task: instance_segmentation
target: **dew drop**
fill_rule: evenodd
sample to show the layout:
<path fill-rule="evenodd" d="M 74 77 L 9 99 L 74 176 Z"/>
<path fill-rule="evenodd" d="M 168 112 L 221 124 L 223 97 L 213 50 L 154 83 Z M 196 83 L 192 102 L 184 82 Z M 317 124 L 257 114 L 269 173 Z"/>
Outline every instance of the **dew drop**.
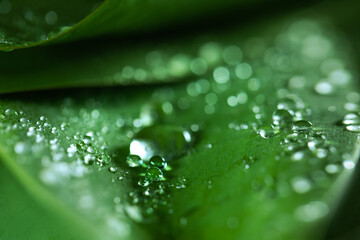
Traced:
<path fill-rule="evenodd" d="M 345 115 L 342 121 L 342 124 L 347 125 L 353 125 L 360 124 L 360 116 L 356 113 L 349 113 Z"/>
<path fill-rule="evenodd" d="M 299 207 L 295 210 L 295 217 L 302 221 L 307 222 L 311 222 L 317 220 L 322 217 L 326 216 L 328 214 L 329 210 L 328 206 L 323 202 L 319 201 L 314 201 L 304 205 L 303 205 Z"/>
<path fill-rule="evenodd" d="M 159 168 L 155 167 L 149 167 L 146 172 L 145 174 L 145 178 L 149 181 L 160 181 L 164 180 L 163 173 Z"/>
<path fill-rule="evenodd" d="M 332 93 L 333 93 L 334 89 L 332 85 L 331 84 L 331 83 L 324 81 L 320 82 L 318 82 L 315 86 L 315 88 L 314 88 L 317 93 L 321 95 L 328 95 Z"/>
<path fill-rule="evenodd" d="M 129 167 L 137 167 L 142 165 L 143 163 L 142 159 L 137 155 L 128 155 L 126 159 L 126 161 Z"/>
<path fill-rule="evenodd" d="M 309 121 L 305 120 L 302 120 L 294 122 L 292 126 L 292 130 L 295 132 L 304 132 L 310 130 L 312 128 L 312 124 Z"/>
<path fill-rule="evenodd" d="M 228 69 L 225 67 L 220 66 L 220 67 L 215 68 L 214 73 L 213 71 L 213 76 L 215 81 L 220 84 L 223 84 L 229 81 L 230 77 L 230 73 Z"/>
<path fill-rule="evenodd" d="M 202 46 L 199 51 L 199 56 L 205 60 L 206 60 L 208 64 L 212 65 L 218 63 L 220 60 L 221 62 L 222 52 L 222 48 L 219 44 L 212 42 L 208 43 L 207 43 Z"/>
<path fill-rule="evenodd" d="M 346 125 L 346 130 L 347 130 L 351 132 L 356 132 L 356 133 L 360 132 L 360 125 L 348 125 L 347 127 Z"/>
<path fill-rule="evenodd" d="M 355 163 L 351 160 L 347 160 L 343 161 L 343 164 L 344 168 L 349 169 L 349 170 L 354 168 L 355 167 Z"/>
<path fill-rule="evenodd" d="M 150 182 L 145 178 L 143 177 L 139 179 L 138 184 L 138 185 L 142 187 L 146 187 L 150 185 Z"/>
<path fill-rule="evenodd" d="M 12 109 L 9 109 L 5 110 L 5 116 L 11 119 L 14 119 L 18 117 L 18 112 Z"/>
<path fill-rule="evenodd" d="M 152 158 L 151 156 L 150 162 L 149 160 L 150 165 L 157 167 L 163 169 L 161 168 L 166 168 L 167 164 L 167 163 L 164 158 L 163 158 L 159 156 L 153 156 Z"/>
<path fill-rule="evenodd" d="M 54 25 L 57 22 L 58 18 L 57 13 L 53 11 L 50 11 L 46 14 L 45 19 L 46 23 L 50 25 Z"/>
<path fill-rule="evenodd" d="M 172 160 L 184 154 L 189 150 L 193 143 L 193 137 L 191 133 L 185 129 L 181 127 L 169 125 L 157 125 L 153 126 L 144 128 L 137 133 L 134 138 L 130 145 L 130 154 L 134 155 L 138 155 L 141 159 L 145 160 L 149 160 L 151 157 L 156 155 L 164 157 L 167 161 Z"/>
<path fill-rule="evenodd" d="M 251 77 L 253 72 L 252 68 L 249 64 L 245 63 L 241 63 L 236 66 L 235 71 L 236 76 L 240 79 L 243 80 L 247 79 Z"/>
<path fill-rule="evenodd" d="M 303 177 L 297 177 L 293 179 L 292 178 L 291 184 L 292 182 L 292 186 L 295 192 L 300 193 L 304 193 L 308 192 L 311 188 L 311 184 L 309 180 Z"/>
<path fill-rule="evenodd" d="M 259 135 L 263 138 L 270 138 L 275 136 L 278 132 L 274 129 L 273 130 L 272 126 L 266 126 L 262 127 L 259 131 Z"/>
<path fill-rule="evenodd" d="M 27 147 L 27 145 L 26 144 L 22 142 L 17 142 L 19 143 L 16 143 L 14 147 L 14 151 L 18 154 L 22 154 L 26 151 Z"/>
<path fill-rule="evenodd" d="M 272 117 L 274 125 L 278 126 L 281 128 L 288 126 L 292 123 L 293 118 L 292 114 L 288 111 L 284 109 L 279 109 L 274 112 Z"/>

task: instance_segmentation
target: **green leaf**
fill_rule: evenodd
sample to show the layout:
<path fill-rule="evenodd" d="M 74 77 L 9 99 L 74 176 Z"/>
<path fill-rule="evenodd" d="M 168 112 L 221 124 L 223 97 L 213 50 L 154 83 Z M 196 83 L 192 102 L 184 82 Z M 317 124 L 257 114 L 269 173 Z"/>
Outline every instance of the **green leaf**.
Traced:
<path fill-rule="evenodd" d="M 54 238 L 57 231 L 88 240 L 88 235 L 95 239 L 193 238 L 220 239 L 318 239 L 323 233 L 354 170 L 359 153 L 357 135 L 360 119 L 358 115 L 348 115 L 342 125 L 336 124 L 349 112 L 358 111 L 359 96 L 354 78 L 351 53 L 337 32 L 315 20 L 297 20 L 274 35 L 276 26 L 252 37 L 219 36 L 213 35 L 194 46 L 207 64 L 212 65 L 211 69 L 195 76 L 196 71 L 190 74 L 190 81 L 169 85 L 99 89 L 80 89 L 9 95 L 4 95 L 0 103 L 0 158 L 6 168 L 3 182 L 15 179 L 28 191 L 23 194 L 44 211 L 55 216 L 61 227 L 47 233 Z M 155 167 L 156 163 L 147 161 L 152 154 L 159 154 L 166 159 L 167 167 L 160 170 Z M 126 163 L 128 153 L 141 155 L 144 163 Z M 17 225 L 9 224 L 4 231 L 10 237 L 18 229 Z M 273 113 L 277 108 L 284 109 L 273 118 Z M 30 216 L 32 209 L 28 209 L 26 214 Z"/>
<path fill-rule="evenodd" d="M 172 2 L 164 0 L 156 1 L 134 1 L 128 0 L 124 1 L 112 0 L 107 0 L 103 1 L 97 0 L 86 0 L 76 1 L 76 4 L 69 1 L 45 1 L 39 0 L 35 1 L 15 1 L 3 0 L 0 6 L 0 50 L 9 51 L 13 49 L 30 47 L 40 45 L 102 35 L 112 33 L 121 33 L 122 35 L 132 33 L 147 32 L 177 24 L 185 21 L 189 22 L 202 16 L 216 11 L 229 9 L 229 7 L 235 7 L 253 6 L 263 2 L 263 0 L 253 1 L 244 0 L 239 2 L 232 0 L 220 1 L 216 0 L 206 1 L 201 0 L 195 1 L 184 1 Z"/>

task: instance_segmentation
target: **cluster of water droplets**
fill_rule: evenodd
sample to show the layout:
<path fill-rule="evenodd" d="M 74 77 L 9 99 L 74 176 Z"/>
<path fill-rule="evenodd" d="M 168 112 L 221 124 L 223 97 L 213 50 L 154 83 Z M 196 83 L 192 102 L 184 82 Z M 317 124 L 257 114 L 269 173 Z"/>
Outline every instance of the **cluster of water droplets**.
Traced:
<path fill-rule="evenodd" d="M 133 187 L 125 197 L 117 196 L 113 198 L 115 213 L 124 212 L 136 222 L 152 222 L 156 217 L 155 211 L 161 208 L 172 214 L 171 195 L 172 191 L 185 188 L 191 180 L 184 177 L 173 177 L 179 159 L 189 154 L 194 146 L 194 133 L 201 134 L 202 129 L 208 131 L 202 137 L 211 139 L 202 150 L 210 152 L 216 148 L 211 141 L 217 141 L 209 135 L 225 129 L 232 131 L 254 131 L 262 141 L 279 141 L 279 153 L 274 160 L 289 164 L 289 171 L 294 168 L 295 175 L 289 174 L 278 181 L 271 176 L 263 179 L 270 185 L 274 185 L 280 198 L 295 194 L 310 194 L 312 190 L 321 189 L 325 191 L 333 179 L 344 169 L 352 169 L 356 166 L 351 154 L 342 149 L 329 134 L 326 128 L 335 124 L 324 123 L 318 108 L 328 110 L 325 114 L 338 114 L 341 108 L 333 103 L 317 108 L 311 101 L 342 93 L 351 85 L 352 76 L 346 68 L 345 61 L 322 32 L 319 26 L 311 21 L 300 21 L 291 25 L 288 30 L 277 36 L 274 43 L 269 45 L 263 39 L 250 39 L 244 44 L 223 44 L 213 41 L 203 43 L 194 55 L 186 53 L 170 53 L 160 50 L 151 51 L 145 55 L 146 67 L 125 66 L 111 77 L 116 82 L 166 80 L 170 78 L 184 78 L 190 76 L 194 79 L 179 86 L 155 87 L 150 95 L 140 89 L 128 95 L 116 93 L 108 114 L 101 109 L 112 100 L 90 98 L 80 107 L 71 99 L 64 99 L 61 107 L 62 121 L 54 125 L 44 117 L 34 120 L 20 111 L 8 109 L 0 115 L 0 125 L 2 133 L 17 133 L 19 137 L 8 141 L 21 164 L 27 164 L 29 153 L 41 159 L 39 177 L 46 184 L 53 185 L 60 183 L 66 184 L 69 179 L 104 170 L 111 175 L 111 183 L 132 183 Z M 294 210 L 294 215 L 299 221 L 311 222 L 328 214 L 329 208 L 325 202 L 320 200 L 300 203 Z M 347 112 L 341 123 L 350 132 L 360 132 L 360 116 L 355 102 L 360 100 L 357 94 L 351 93 L 344 107 Z M 94 206 L 95 196 L 89 193 L 81 197 L 81 206 Z M 250 165 L 259 159 L 250 153 L 249 157 L 242 157 L 245 170 L 251 172 Z M 209 190 L 213 189 L 213 179 L 205 181 Z M 126 148 L 126 156 L 121 156 L 119 148 Z M 180 218 L 180 225 L 186 225 L 187 218 Z M 235 226 L 236 219 L 229 219 L 229 226 Z M 188 129 L 174 123 L 187 123 Z M 138 94 L 139 99 L 130 98 L 131 94 Z"/>

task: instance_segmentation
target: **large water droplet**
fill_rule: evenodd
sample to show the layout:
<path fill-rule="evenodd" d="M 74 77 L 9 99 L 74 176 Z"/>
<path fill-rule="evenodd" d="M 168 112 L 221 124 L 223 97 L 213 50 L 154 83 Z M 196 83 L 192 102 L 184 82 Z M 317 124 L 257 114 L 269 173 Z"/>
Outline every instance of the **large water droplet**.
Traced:
<path fill-rule="evenodd" d="M 143 164 L 143 162 L 141 158 L 137 155 L 128 155 L 126 159 L 127 163 L 129 167 L 137 167 Z"/>
<path fill-rule="evenodd" d="M 273 117 L 272 115 L 274 125 L 278 126 L 281 128 L 285 127 L 291 124 L 293 118 L 292 114 L 288 111 L 284 109 L 278 109 L 280 110 L 276 110 L 273 114 Z"/>
<path fill-rule="evenodd" d="M 310 130 L 312 128 L 312 124 L 308 121 L 304 120 L 299 120 L 301 121 L 297 121 L 293 123 L 292 130 L 296 132 L 302 132 Z"/>
<path fill-rule="evenodd" d="M 159 168 L 155 167 L 149 167 L 146 172 L 145 174 L 145 178 L 150 181 L 160 181 L 164 180 L 163 174 L 161 170 Z"/>
<path fill-rule="evenodd" d="M 134 155 L 138 155 L 142 160 L 148 160 L 152 157 L 156 155 L 164 157 L 168 161 L 180 156 L 184 154 L 188 151 L 191 146 L 193 142 L 193 138 L 190 132 L 183 128 L 178 126 L 166 125 L 157 125 L 145 128 L 138 132 L 134 138 L 130 145 L 130 154 Z"/>
<path fill-rule="evenodd" d="M 160 168 L 166 168 L 167 164 L 167 163 L 164 158 L 163 158 L 159 156 L 153 156 L 150 160 L 150 165 Z"/>
<path fill-rule="evenodd" d="M 351 132 L 360 132 L 360 125 L 348 125 L 347 127 L 346 125 L 346 130 L 350 131 Z"/>

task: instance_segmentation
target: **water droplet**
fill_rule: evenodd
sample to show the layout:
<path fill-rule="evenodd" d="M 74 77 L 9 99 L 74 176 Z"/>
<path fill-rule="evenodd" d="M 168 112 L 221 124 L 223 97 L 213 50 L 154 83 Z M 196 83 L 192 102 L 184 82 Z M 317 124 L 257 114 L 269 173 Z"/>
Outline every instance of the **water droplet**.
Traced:
<path fill-rule="evenodd" d="M 304 132 L 310 130 L 312 128 L 312 124 L 309 121 L 305 120 L 302 120 L 294 122 L 292 126 L 292 130 L 295 132 Z"/>
<path fill-rule="evenodd" d="M 143 177 L 139 179 L 138 184 L 138 185 L 142 187 L 146 187 L 150 185 L 150 182 L 145 178 Z"/>
<path fill-rule="evenodd" d="M 349 113 L 345 115 L 342 121 L 342 124 L 347 125 L 355 125 L 360 124 L 360 116 L 356 113 Z"/>
<path fill-rule="evenodd" d="M 230 77 L 230 73 L 228 69 L 225 67 L 221 67 L 223 66 L 215 68 L 214 73 L 213 71 L 213 76 L 215 81 L 220 84 L 223 84 L 229 81 Z"/>
<path fill-rule="evenodd" d="M 18 112 L 12 109 L 8 109 L 6 110 L 5 111 L 5 116 L 10 119 L 15 120 L 16 120 L 18 116 Z"/>
<path fill-rule="evenodd" d="M 334 174 L 338 172 L 339 172 L 340 169 L 338 168 L 340 167 L 334 164 L 329 164 L 325 167 L 325 171 L 330 174 Z"/>
<path fill-rule="evenodd" d="M 149 160 L 150 165 L 157 167 L 163 169 L 161 168 L 166 168 L 167 164 L 167 163 L 164 158 L 163 158 L 159 156 L 153 156 L 152 158 L 151 156 L 150 162 Z"/>
<path fill-rule="evenodd" d="M 196 58 L 192 60 L 190 64 L 190 69 L 194 74 L 199 75 L 205 74 L 207 71 L 208 67 L 207 63 L 204 59 L 200 58 Z"/>
<path fill-rule="evenodd" d="M 242 61 L 243 55 L 242 50 L 237 46 L 232 45 L 225 48 L 223 52 L 223 57 L 226 63 L 232 65 L 234 65 L 239 63 Z"/>
<path fill-rule="evenodd" d="M 356 132 L 356 133 L 360 132 L 360 125 L 348 125 L 347 127 L 346 125 L 346 130 L 347 130 L 351 132 Z"/>
<path fill-rule="evenodd" d="M 158 168 L 156 167 L 149 167 L 146 172 L 145 174 L 145 178 L 150 181 L 160 181 L 164 180 L 163 172 Z"/>
<path fill-rule="evenodd" d="M 95 161 L 94 157 L 89 154 L 86 154 L 83 159 L 84 159 L 84 163 L 87 165 L 92 165 Z"/>
<path fill-rule="evenodd" d="M 305 152 L 303 151 L 297 151 L 293 153 L 291 157 L 292 160 L 295 161 L 299 161 L 303 159 L 305 155 Z"/>
<path fill-rule="evenodd" d="M 189 72 L 190 68 L 190 60 L 188 56 L 181 54 L 177 54 L 179 55 L 175 55 L 169 62 L 168 67 L 168 71 L 170 75 L 176 77 L 180 77 L 184 76 Z"/>
<path fill-rule="evenodd" d="M 15 144 L 14 149 L 14 150 L 17 154 L 21 154 L 25 153 L 26 149 L 27 151 L 27 146 L 26 144 L 22 142 L 19 142 Z"/>
<path fill-rule="evenodd" d="M 329 210 L 328 206 L 323 202 L 319 201 L 314 201 L 304 205 L 303 205 L 297 208 L 294 213 L 297 219 L 298 219 L 305 222 L 311 222 L 317 220 L 322 217 L 326 216 L 328 214 Z"/>
<path fill-rule="evenodd" d="M 156 126 L 147 127 L 138 132 L 134 138 L 130 145 L 130 154 L 134 155 L 138 155 L 141 159 L 145 160 L 149 160 L 153 156 L 157 155 L 162 156 L 168 161 L 180 156 L 184 154 L 188 151 L 191 146 L 193 142 L 193 138 L 190 132 L 185 129 L 181 127 L 169 125 L 154 125 Z"/>
<path fill-rule="evenodd" d="M 111 162 L 111 158 L 108 154 L 104 153 L 103 153 L 98 160 L 100 162 L 104 164 L 109 164 Z"/>
<path fill-rule="evenodd" d="M 142 159 L 137 155 L 128 155 L 126 159 L 126 161 L 129 167 L 137 167 L 142 165 L 143 163 Z"/>
<path fill-rule="evenodd" d="M 307 178 L 301 177 L 297 177 L 293 179 L 292 178 L 291 184 L 292 182 L 292 186 L 295 192 L 300 193 L 304 193 L 308 192 L 311 188 L 311 184 L 309 180 Z"/>
<path fill-rule="evenodd" d="M 243 64 L 238 64 L 235 69 L 235 73 L 238 78 L 244 80 L 249 79 L 252 75 L 253 71 L 251 66 L 250 65 L 246 63 L 241 63 Z"/>
<path fill-rule="evenodd" d="M 262 127 L 259 131 L 259 135 L 263 138 L 270 138 L 275 136 L 278 132 L 277 130 L 273 129 L 273 127 L 271 126 L 266 126 Z"/>
<path fill-rule="evenodd" d="M 343 164 L 344 168 L 349 169 L 349 170 L 354 168 L 355 167 L 355 163 L 351 160 L 347 160 L 343 161 Z"/>
<path fill-rule="evenodd" d="M 280 127 L 281 128 L 288 126 L 292 123 L 293 118 L 292 114 L 288 111 L 284 109 L 279 109 L 274 112 L 272 117 L 273 121 L 273 124 Z"/>
<path fill-rule="evenodd" d="M 200 48 L 199 52 L 199 56 L 205 60 L 209 65 L 213 65 L 218 63 L 221 61 L 222 53 L 222 48 L 219 44 L 212 42 L 205 44 Z"/>
<path fill-rule="evenodd" d="M 58 17 L 57 13 L 53 11 L 50 11 L 46 14 L 45 19 L 46 23 L 50 25 L 54 25 L 57 22 L 58 18 Z"/>
<path fill-rule="evenodd" d="M 315 86 L 315 88 L 314 88 L 317 93 L 321 95 L 328 95 L 332 93 L 333 93 L 334 89 L 332 85 L 331 84 L 331 83 L 324 81 L 320 82 L 318 82 Z"/>
<path fill-rule="evenodd" d="M 68 156 L 70 157 L 74 156 L 74 155 L 77 151 L 78 150 L 77 147 L 73 144 L 71 144 L 67 149 Z"/>

